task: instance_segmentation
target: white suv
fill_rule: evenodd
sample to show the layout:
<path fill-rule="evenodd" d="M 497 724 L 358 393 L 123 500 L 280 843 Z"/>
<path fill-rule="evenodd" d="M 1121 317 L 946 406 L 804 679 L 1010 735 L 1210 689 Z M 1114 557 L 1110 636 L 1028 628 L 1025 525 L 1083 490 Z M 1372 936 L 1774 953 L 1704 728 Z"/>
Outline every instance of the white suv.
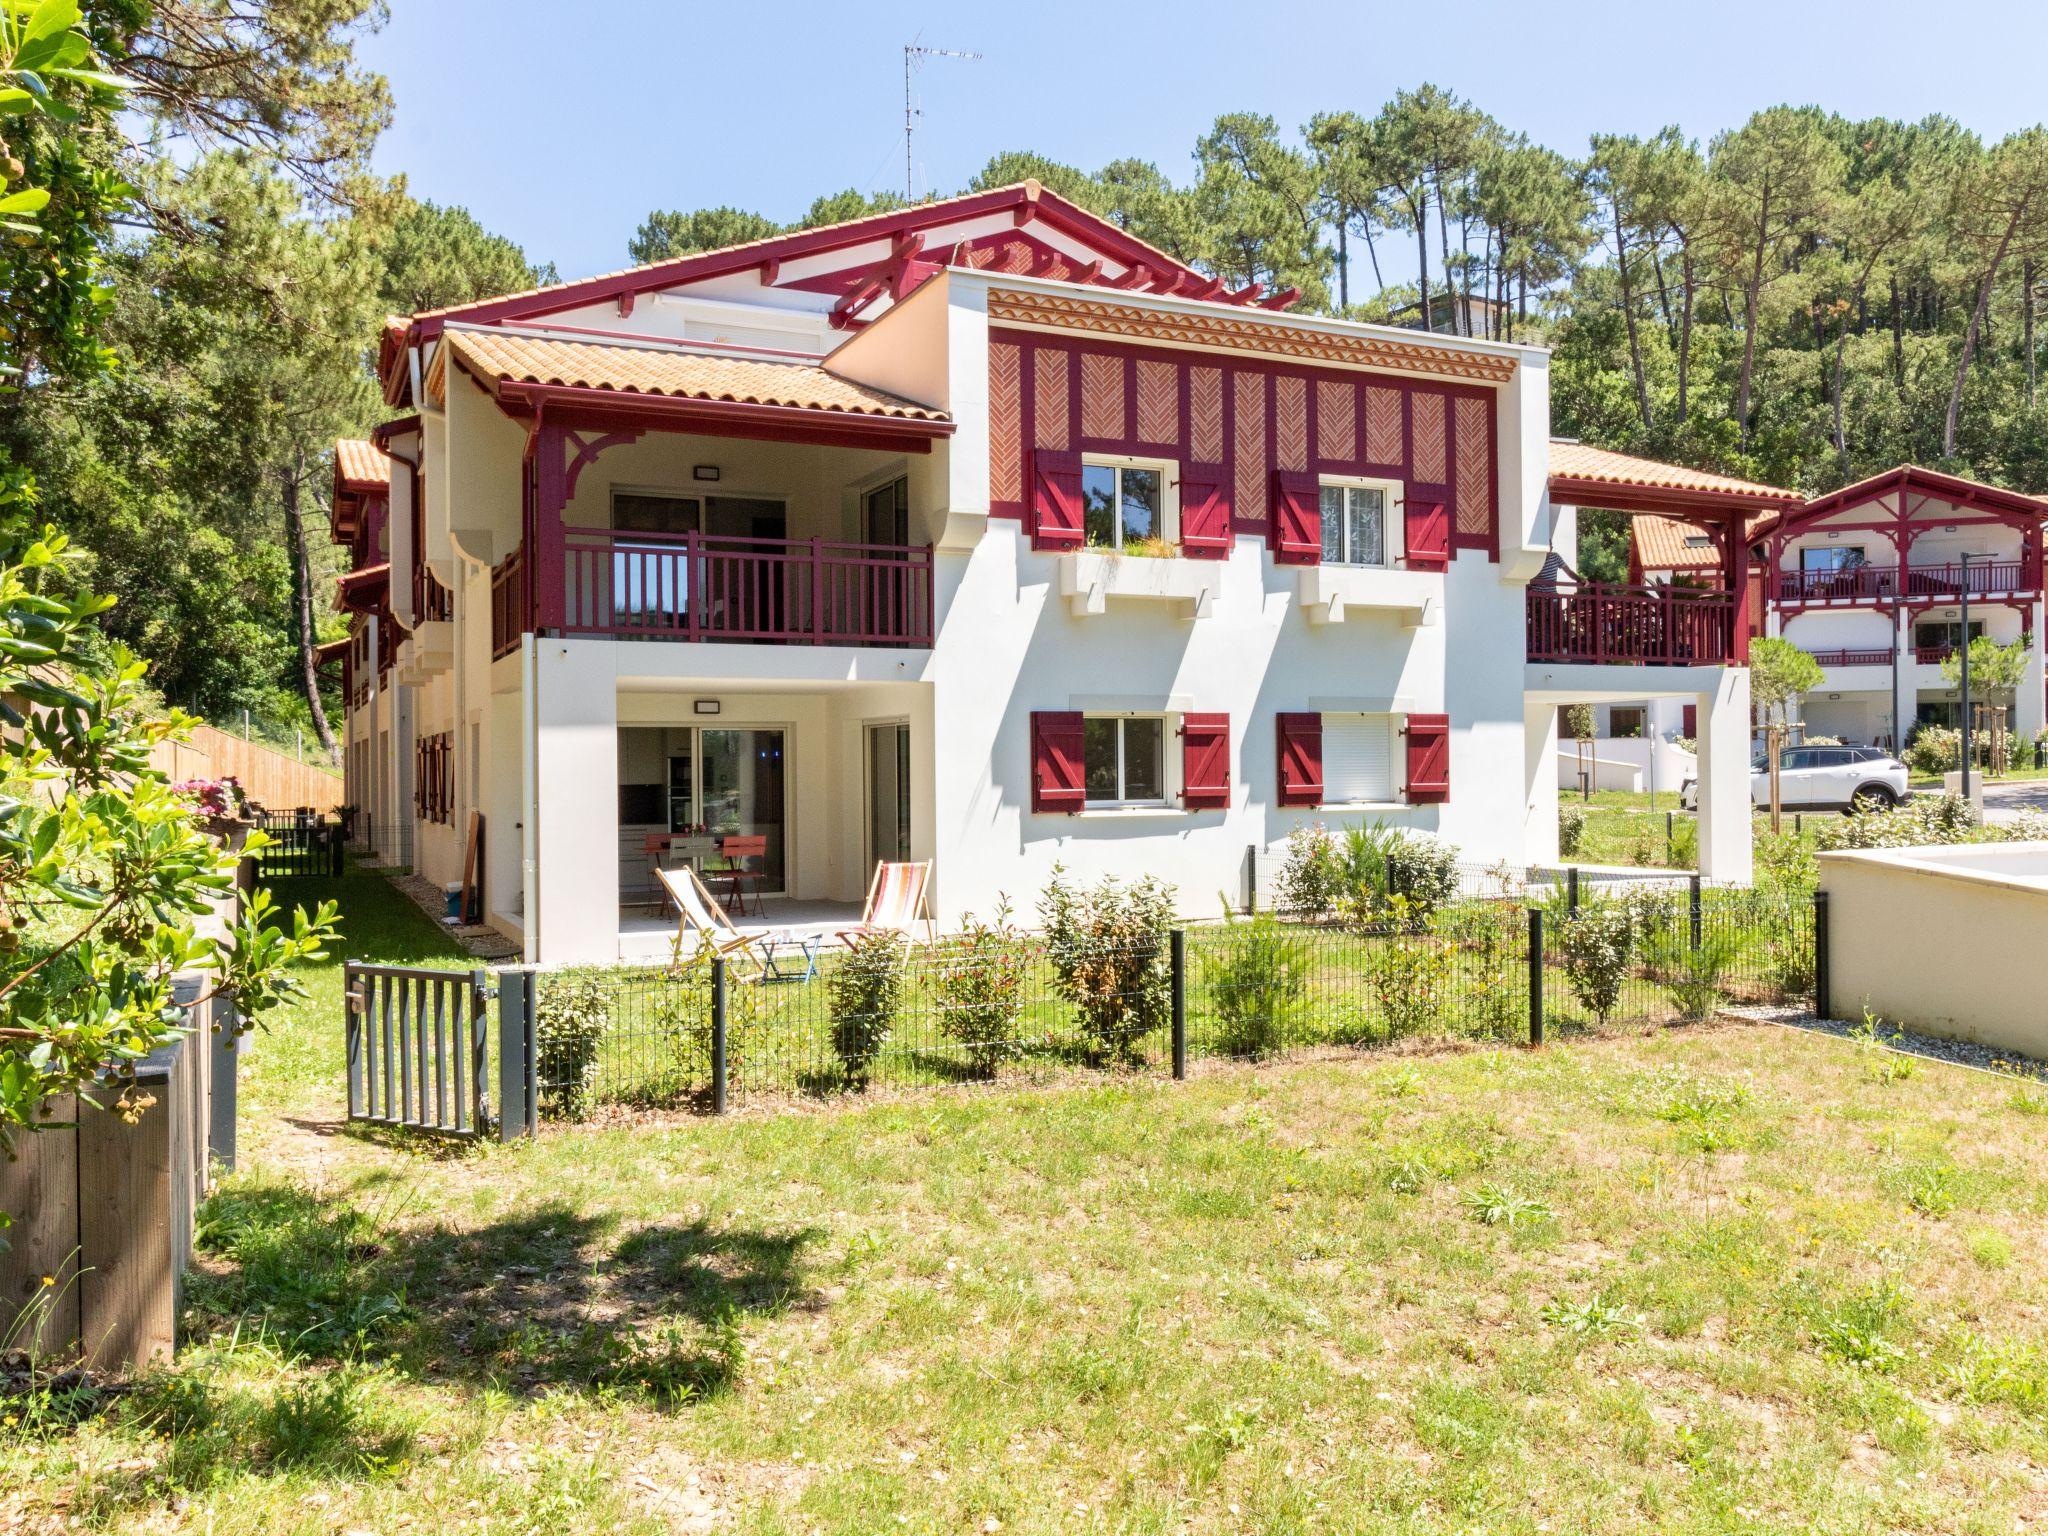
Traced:
<path fill-rule="evenodd" d="M 1908 768 L 1901 762 L 1875 747 L 1799 746 L 1783 748 L 1780 757 L 1780 805 L 1786 810 L 1888 809 L 1908 797 Z M 1757 808 L 1769 805 L 1769 773 L 1761 760 L 1752 764 L 1752 801 Z M 1687 810 L 1698 810 L 1697 780 L 1689 776 L 1680 787 L 1680 805 Z"/>

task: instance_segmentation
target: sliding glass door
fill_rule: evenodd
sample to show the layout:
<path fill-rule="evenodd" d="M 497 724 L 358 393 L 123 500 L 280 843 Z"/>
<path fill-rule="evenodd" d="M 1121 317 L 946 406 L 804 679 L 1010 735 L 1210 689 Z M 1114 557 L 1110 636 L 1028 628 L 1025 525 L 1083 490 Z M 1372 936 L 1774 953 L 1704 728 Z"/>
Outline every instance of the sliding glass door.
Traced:
<path fill-rule="evenodd" d="M 869 842 L 870 863 L 908 861 L 910 854 L 910 733 L 906 723 L 887 723 L 867 727 Z"/>
<path fill-rule="evenodd" d="M 670 753 L 670 831 L 677 832 L 700 826 L 711 836 L 761 836 L 767 846 L 758 863 L 747 861 L 763 875 L 762 886 L 767 893 L 783 892 L 786 882 L 786 737 L 781 729 L 694 728 L 685 733 L 687 742 Z"/>

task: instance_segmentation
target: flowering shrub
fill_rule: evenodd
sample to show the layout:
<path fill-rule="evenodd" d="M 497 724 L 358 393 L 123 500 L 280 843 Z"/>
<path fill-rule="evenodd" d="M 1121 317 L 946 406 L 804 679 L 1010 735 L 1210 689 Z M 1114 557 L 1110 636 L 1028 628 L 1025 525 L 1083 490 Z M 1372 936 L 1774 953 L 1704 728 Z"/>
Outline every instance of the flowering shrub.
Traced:
<path fill-rule="evenodd" d="M 1953 728 L 1928 726 L 1920 730 L 1905 751 L 1904 759 L 1912 771 L 1923 776 L 1936 776 L 1958 769 L 1960 762 L 1960 733 Z"/>
<path fill-rule="evenodd" d="M 172 786 L 173 792 L 191 798 L 201 818 L 248 819 L 249 801 L 245 791 L 233 775 L 216 780 L 200 778 L 184 781 Z"/>
<path fill-rule="evenodd" d="M 1345 864 L 1331 829 L 1319 819 L 1297 828 L 1289 837 L 1287 855 L 1275 886 L 1279 910 L 1311 919 L 1326 917 L 1337 907 L 1346 889 Z"/>
<path fill-rule="evenodd" d="M 1628 971 L 1637 927 L 1635 915 L 1620 902 L 1598 900 L 1582 905 L 1576 914 L 1556 924 L 1550 935 L 1566 977 L 1579 1001 L 1603 1024 L 1617 1006 Z"/>

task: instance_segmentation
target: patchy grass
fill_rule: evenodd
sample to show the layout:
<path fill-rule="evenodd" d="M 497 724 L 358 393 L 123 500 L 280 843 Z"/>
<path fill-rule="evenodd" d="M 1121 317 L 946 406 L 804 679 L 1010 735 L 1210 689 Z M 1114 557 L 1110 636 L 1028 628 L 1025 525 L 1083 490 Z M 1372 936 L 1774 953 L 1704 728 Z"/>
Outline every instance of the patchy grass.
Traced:
<path fill-rule="evenodd" d="M 207 1203 L 181 1361 L 67 1423 L 9 1427 L 0 1439 L 0 1525 L 192 1531 L 874 1532 L 2007 1531 L 2042 1512 L 2048 1448 L 2048 1148 L 2006 1081 L 1929 1064 L 1907 1078 L 1872 1073 L 1879 1045 L 1753 1028 L 1660 1031 L 1529 1051 L 1484 1049 L 1203 1070 L 1183 1085 L 1150 1074 L 1008 1090 L 947 1091 L 799 1112 L 550 1131 L 533 1145 L 446 1155 L 338 1133 L 339 1013 L 299 1012 L 266 1041 L 245 1101 L 247 1169 Z M 394 943 L 440 939 L 388 908 Z"/>

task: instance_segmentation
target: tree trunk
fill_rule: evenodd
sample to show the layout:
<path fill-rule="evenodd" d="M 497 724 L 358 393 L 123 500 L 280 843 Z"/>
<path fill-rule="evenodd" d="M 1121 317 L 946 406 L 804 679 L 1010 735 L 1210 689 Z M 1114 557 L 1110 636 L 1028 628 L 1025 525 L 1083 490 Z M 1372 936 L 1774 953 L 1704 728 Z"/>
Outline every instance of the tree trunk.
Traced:
<path fill-rule="evenodd" d="M 2022 320 L 2027 382 L 2027 395 L 2029 410 L 2036 407 L 2038 377 L 2035 332 L 2035 296 L 2036 274 L 2034 261 L 2030 256 L 2023 264 Z"/>
<path fill-rule="evenodd" d="M 1447 202 L 1441 172 L 1436 177 L 1436 203 L 1441 262 L 1446 297 L 1452 311 L 1450 333 L 1456 335 L 1464 335 L 1463 319 L 1458 313 L 1457 290 L 1451 274 L 1449 258 L 1447 215 Z"/>
<path fill-rule="evenodd" d="M 1337 263 L 1339 286 L 1339 310 L 1347 310 L 1349 306 L 1348 271 L 1349 261 L 1347 235 L 1348 214 L 1339 217 L 1336 225 L 1337 241 Z"/>
<path fill-rule="evenodd" d="M 296 468 L 283 477 L 282 494 L 288 549 L 292 564 L 293 594 L 296 638 L 302 684 L 314 728 L 324 751 L 331 760 L 336 754 L 336 746 L 321 698 L 315 652 L 311 570 L 301 502 L 302 476 Z"/>
<path fill-rule="evenodd" d="M 1682 292 L 1677 364 L 1677 422 L 1681 427 L 1687 422 L 1689 410 L 1689 384 L 1690 350 L 1696 287 L 1692 252 L 1687 244 L 1682 253 Z"/>
<path fill-rule="evenodd" d="M 1764 261 L 1768 243 L 1770 188 L 1766 181 L 1760 205 L 1757 238 L 1753 254 L 1752 269 L 1745 293 L 1744 342 L 1735 407 L 1740 445 L 1745 451 L 1749 445 L 1749 411 L 1752 387 L 1758 313 Z"/>
<path fill-rule="evenodd" d="M 1892 341 L 1892 361 L 1895 392 L 1903 393 L 1903 327 L 1904 321 L 1902 303 L 1897 276 L 1893 274 L 1890 279 L 1890 314 Z"/>
<path fill-rule="evenodd" d="M 1844 384 L 1844 357 L 1849 324 L 1849 312 L 1845 309 L 1840 318 L 1835 343 L 1831 390 L 1834 443 L 1842 473 L 1846 478 L 1849 462 L 1845 434 L 1843 398 Z"/>
<path fill-rule="evenodd" d="M 1630 351 L 1631 366 L 1641 421 L 1646 432 L 1652 428 L 1653 423 L 1644 370 L 1630 274 L 1624 222 L 1618 197 L 1611 199 L 1617 254 L 1617 269 Z"/>
<path fill-rule="evenodd" d="M 1661 236 L 1650 244 L 1650 257 L 1656 284 L 1659 308 L 1668 337 L 1673 334 L 1674 320 L 1667 283 L 1661 262 L 1660 250 Z"/>
<path fill-rule="evenodd" d="M 1385 285 L 1377 258 L 1376 245 L 1373 234 L 1371 220 L 1369 216 L 1363 227 L 1363 231 L 1373 272 L 1376 290 L 1383 290 Z"/>
<path fill-rule="evenodd" d="M 1953 457 L 1958 429 L 1962 391 L 1983 327 L 1996 277 L 2012 240 L 2029 206 L 2028 200 L 2023 198 L 2014 208 L 2001 235 L 1979 289 L 1977 300 L 1966 331 L 1945 419 L 1942 450 L 1944 458 Z"/>
<path fill-rule="evenodd" d="M 1404 194 L 1415 225 L 1418 241 L 1418 284 L 1421 306 L 1422 330 L 1434 331 L 1429 289 L 1427 235 L 1428 191 L 1427 182 L 1418 182 L 1418 191 L 1421 199 L 1419 207 L 1415 197 Z"/>

